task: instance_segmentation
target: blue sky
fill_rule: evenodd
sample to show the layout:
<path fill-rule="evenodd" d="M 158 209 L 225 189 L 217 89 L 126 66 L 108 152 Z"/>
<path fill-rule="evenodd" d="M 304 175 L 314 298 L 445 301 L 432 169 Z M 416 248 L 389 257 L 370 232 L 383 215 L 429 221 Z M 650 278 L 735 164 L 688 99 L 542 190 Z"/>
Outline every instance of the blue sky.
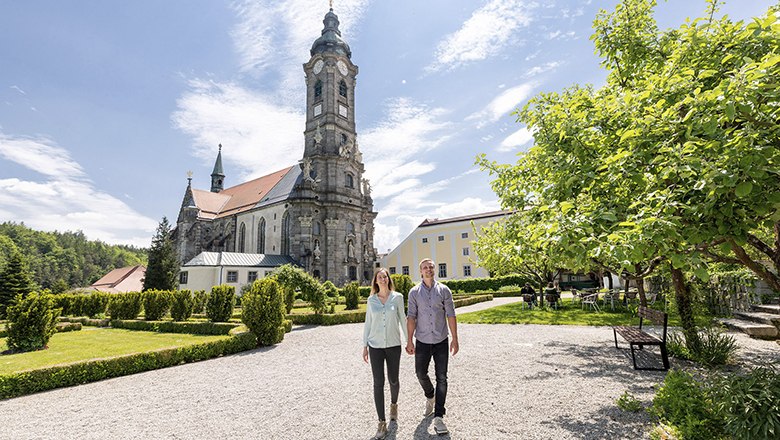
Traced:
<path fill-rule="evenodd" d="M 302 64 L 309 59 L 309 48 L 321 31 L 328 0 L 246 1 L 189 0 L 77 1 L 34 0 L 0 3 L 0 221 L 16 221 L 41 230 L 82 230 L 89 238 L 147 247 L 163 215 L 175 222 L 187 181 L 187 171 L 192 171 L 194 187 L 208 190 L 218 143 L 222 143 L 227 187 L 293 165 L 302 157 L 305 101 Z M 611 9 L 617 1 L 577 0 L 334 0 L 334 10 L 340 18 L 342 34 L 353 50 L 352 61 L 359 66 L 355 108 L 359 143 L 372 187 L 377 216 L 375 243 L 381 253 L 395 246 L 425 218 L 442 218 L 494 210 L 500 207 L 489 186 L 489 176 L 474 166 L 474 156 L 484 152 L 492 159 L 508 163 L 533 143 L 530 134 L 510 113 L 537 93 L 560 90 L 575 83 L 602 85 L 605 75 L 589 41 L 592 21 L 600 8 Z M 688 17 L 702 16 L 704 0 L 661 0 L 656 15 L 661 28 L 677 27 Z M 774 0 L 731 0 L 720 11 L 738 20 L 762 14 Z"/>

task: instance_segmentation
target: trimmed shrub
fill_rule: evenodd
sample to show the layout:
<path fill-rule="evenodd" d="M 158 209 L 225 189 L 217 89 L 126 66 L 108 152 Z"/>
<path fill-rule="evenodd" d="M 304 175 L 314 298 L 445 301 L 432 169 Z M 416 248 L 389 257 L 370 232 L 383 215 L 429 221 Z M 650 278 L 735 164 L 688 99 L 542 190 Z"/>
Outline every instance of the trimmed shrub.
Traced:
<path fill-rule="evenodd" d="M 170 311 L 172 319 L 175 321 L 187 321 L 193 312 L 194 306 L 194 300 L 191 291 L 186 289 L 184 290 L 178 290 L 173 292 L 171 307 Z"/>
<path fill-rule="evenodd" d="M 193 297 L 193 309 L 192 314 L 201 314 L 205 312 L 205 307 L 207 300 L 208 294 L 203 290 L 199 290 L 194 292 Z"/>
<path fill-rule="evenodd" d="M 223 285 L 212 287 L 211 292 L 208 296 L 206 304 L 206 314 L 209 320 L 213 322 L 227 322 L 232 316 L 235 303 L 235 286 Z"/>
<path fill-rule="evenodd" d="M 293 323 L 297 325 L 334 325 L 352 323 L 362 323 L 365 319 L 365 311 L 357 311 L 357 312 L 330 314 L 323 314 L 319 315 L 313 314 L 301 314 L 287 315 L 287 318 Z"/>
<path fill-rule="evenodd" d="M 60 310 L 53 308 L 52 296 L 34 292 L 25 296 L 18 294 L 7 308 L 7 338 L 6 342 L 9 349 L 13 351 L 23 352 L 43 349 L 56 330 Z"/>
<path fill-rule="evenodd" d="M 143 304 L 142 303 L 142 296 L 140 292 L 126 292 L 124 293 L 113 294 L 108 305 L 107 312 L 111 319 L 136 319 L 141 312 Z"/>
<path fill-rule="evenodd" d="M 410 276 L 408 275 L 397 274 L 393 274 L 391 277 L 396 291 L 402 294 L 404 298 L 404 303 L 408 305 L 408 295 L 411 288 L 415 285 Z"/>
<path fill-rule="evenodd" d="M 74 331 L 80 331 L 82 328 L 82 324 L 78 322 L 58 322 L 55 328 L 57 333 L 60 333 Z"/>
<path fill-rule="evenodd" d="M 282 327 L 284 327 L 285 331 L 285 333 L 288 333 L 292 331 L 292 327 L 293 323 L 292 320 L 287 319 L 283 319 Z"/>
<path fill-rule="evenodd" d="M 75 306 L 75 298 L 80 295 L 70 294 L 57 294 L 52 297 L 53 307 L 61 309 L 61 316 L 76 316 L 81 315 L 80 310 L 76 310 Z"/>
<path fill-rule="evenodd" d="M 295 290 L 291 287 L 288 286 L 283 288 L 284 292 L 285 311 L 289 314 L 293 307 L 295 303 Z"/>
<path fill-rule="evenodd" d="M 454 292 L 456 291 L 468 293 L 473 293 L 479 291 L 498 291 L 501 287 L 511 285 L 521 286 L 528 282 L 535 284 L 535 281 L 524 276 L 515 274 L 497 277 L 487 278 L 475 278 L 452 280 L 447 280 L 445 284 Z"/>
<path fill-rule="evenodd" d="M 145 319 L 151 321 L 158 321 L 168 313 L 172 302 L 172 295 L 171 291 L 155 290 L 154 289 L 143 292 L 143 302 Z"/>
<path fill-rule="evenodd" d="M 212 322 L 206 321 L 192 322 L 155 321 L 135 320 L 113 320 L 110 327 L 117 328 L 121 328 L 130 330 L 149 331 L 165 333 L 182 333 L 204 335 L 227 335 L 232 330 L 240 326 L 238 323 L 218 322 Z"/>
<path fill-rule="evenodd" d="M 264 278 L 254 282 L 250 290 L 244 294 L 242 301 L 242 322 L 256 335 L 258 346 L 272 345 L 281 342 L 284 336 L 284 330 L 280 333 L 284 318 L 284 306 L 281 289 L 276 281 L 271 278 Z"/>
<path fill-rule="evenodd" d="M 327 280 L 322 285 L 323 289 L 325 293 L 328 297 L 335 298 L 337 302 L 338 300 L 338 290 L 337 288 L 331 281 Z"/>
<path fill-rule="evenodd" d="M 175 348 L 171 348 L 104 359 L 100 359 L 2 375 L 0 375 L 0 400 L 62 387 L 70 386 L 172 366 L 188 362 L 193 362 L 253 349 L 256 345 L 255 335 L 250 332 L 233 332 L 231 337 L 215 341 Z"/>
<path fill-rule="evenodd" d="M 359 294 L 361 298 L 368 298 L 370 295 L 370 286 L 359 286 L 358 291 L 359 289 Z"/>
<path fill-rule="evenodd" d="M 66 322 L 77 323 L 81 324 L 83 326 L 108 327 L 111 321 L 109 318 L 99 319 L 93 319 L 86 317 L 60 317 L 60 321 Z"/>
<path fill-rule="evenodd" d="M 354 310 L 358 308 L 359 298 L 359 286 L 357 282 L 350 282 L 344 286 L 343 291 L 345 298 L 346 310 Z"/>

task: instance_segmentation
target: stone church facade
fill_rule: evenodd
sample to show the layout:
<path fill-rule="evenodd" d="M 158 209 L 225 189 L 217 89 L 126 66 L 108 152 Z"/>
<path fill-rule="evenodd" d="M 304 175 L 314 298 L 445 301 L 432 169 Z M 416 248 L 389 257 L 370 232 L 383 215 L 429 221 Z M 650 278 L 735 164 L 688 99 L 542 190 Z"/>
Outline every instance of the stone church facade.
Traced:
<path fill-rule="evenodd" d="M 303 65 L 306 84 L 306 119 L 303 156 L 299 163 L 251 181 L 225 189 L 221 146 L 213 169 L 210 191 L 194 189 L 190 177 L 173 235 L 182 265 L 204 252 L 231 252 L 274 256 L 276 261 L 287 260 L 298 264 L 316 277 L 340 285 L 353 280 L 364 282 L 370 281 L 376 256 L 373 242 L 375 213 L 369 182 L 363 178 L 364 167 L 355 129 L 355 87 L 358 67 L 352 63 L 350 46 L 342 39 L 337 15 L 331 9 L 324 17 L 322 34 L 312 45 L 309 61 Z"/>

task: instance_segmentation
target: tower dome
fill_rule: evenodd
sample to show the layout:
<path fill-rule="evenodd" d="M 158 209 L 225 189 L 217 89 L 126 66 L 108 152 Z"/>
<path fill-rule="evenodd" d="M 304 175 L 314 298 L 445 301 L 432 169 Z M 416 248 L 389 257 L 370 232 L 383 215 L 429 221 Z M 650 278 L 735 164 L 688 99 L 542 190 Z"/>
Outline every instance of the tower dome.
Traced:
<path fill-rule="evenodd" d="M 313 44 L 310 52 L 311 56 L 320 53 L 327 52 L 342 55 L 351 58 L 351 50 L 349 46 L 341 37 L 341 33 L 338 28 L 339 24 L 338 18 L 331 8 L 325 16 L 323 21 L 324 27 L 319 38 Z"/>

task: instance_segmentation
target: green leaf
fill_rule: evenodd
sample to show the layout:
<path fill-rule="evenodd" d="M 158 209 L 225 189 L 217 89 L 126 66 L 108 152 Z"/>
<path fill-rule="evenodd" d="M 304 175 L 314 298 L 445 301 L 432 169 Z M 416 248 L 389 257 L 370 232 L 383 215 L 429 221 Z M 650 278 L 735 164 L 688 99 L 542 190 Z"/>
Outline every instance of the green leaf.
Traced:
<path fill-rule="evenodd" d="M 571 210 L 574 206 L 574 204 L 570 202 L 566 201 L 560 203 L 560 208 L 563 214 L 565 214 Z"/>
<path fill-rule="evenodd" d="M 706 283 L 709 279 L 709 275 L 708 271 L 704 268 L 699 267 L 699 268 L 694 269 L 694 272 L 697 277 Z"/>
<path fill-rule="evenodd" d="M 751 193 L 753 185 L 751 182 L 741 182 L 736 186 L 735 193 L 738 197 L 745 197 Z"/>
<path fill-rule="evenodd" d="M 626 140 L 637 136 L 638 134 L 637 130 L 631 129 L 629 129 L 624 132 L 621 136 L 620 141 L 622 142 Z"/>
<path fill-rule="evenodd" d="M 725 111 L 726 115 L 729 120 L 729 121 L 733 121 L 735 116 L 735 108 L 734 103 L 730 101 L 726 105 Z"/>

